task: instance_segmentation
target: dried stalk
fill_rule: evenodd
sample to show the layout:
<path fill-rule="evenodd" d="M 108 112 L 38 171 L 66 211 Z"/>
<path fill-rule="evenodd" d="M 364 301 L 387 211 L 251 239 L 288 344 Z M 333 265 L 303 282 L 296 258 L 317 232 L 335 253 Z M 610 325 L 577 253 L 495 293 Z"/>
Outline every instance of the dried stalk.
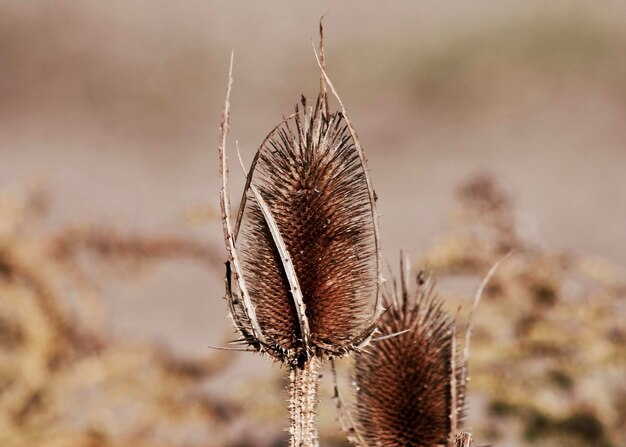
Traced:
<path fill-rule="evenodd" d="M 302 368 L 296 367 L 291 370 L 289 390 L 290 400 L 289 406 L 290 414 L 290 432 L 291 436 L 290 447 L 319 447 L 318 436 L 317 420 L 318 388 L 320 361 L 317 357 L 312 357 L 309 361 L 305 362 Z"/>
<path fill-rule="evenodd" d="M 465 432 L 461 432 L 456 435 L 455 446 L 456 447 L 471 447 L 472 443 L 472 435 L 469 433 Z"/>
<path fill-rule="evenodd" d="M 230 205 L 227 162 L 226 153 L 226 141 L 229 127 L 230 111 L 230 97 L 233 79 L 232 75 L 234 56 L 234 52 L 231 56 L 229 70 L 229 78 L 224 108 L 220 128 L 220 143 L 218 151 L 219 155 L 220 167 L 219 171 L 222 182 L 222 187 L 220 191 L 220 200 L 221 214 L 225 241 L 230 263 L 234 265 L 234 277 L 243 298 L 243 310 L 247 320 L 250 324 L 251 328 L 251 333 L 249 334 L 244 326 L 238 326 L 238 328 L 246 339 L 257 343 L 262 347 L 265 343 L 265 338 L 257 321 L 255 309 L 251 302 L 243 275 L 231 222 L 230 213 Z"/>

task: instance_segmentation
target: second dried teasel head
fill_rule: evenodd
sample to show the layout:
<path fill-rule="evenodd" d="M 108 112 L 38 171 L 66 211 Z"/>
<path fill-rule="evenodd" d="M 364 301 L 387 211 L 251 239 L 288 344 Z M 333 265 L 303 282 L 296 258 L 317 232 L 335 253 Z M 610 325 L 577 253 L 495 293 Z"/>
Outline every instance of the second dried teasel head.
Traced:
<path fill-rule="evenodd" d="M 417 289 L 409 288 L 409 269 L 406 261 L 401 258 L 399 283 L 394 280 L 383 292 L 383 301 L 387 309 L 377 325 L 379 333 L 365 352 L 357 357 L 354 378 L 356 401 L 354 418 L 343 404 L 336 386 L 335 396 L 343 429 L 351 442 L 359 447 L 432 447 L 439 446 L 470 447 L 472 440 L 470 434 L 459 430 L 464 418 L 470 342 L 473 325 L 473 316 L 485 288 L 499 266 L 509 257 L 510 253 L 493 266 L 484 278 L 476 292 L 468 319 L 462 350 L 457 343 L 456 319 L 452 319 L 444 310 L 442 301 L 433 293 L 435 283 L 421 272 L 417 277 Z"/>
<path fill-rule="evenodd" d="M 443 309 L 443 303 L 433 292 L 434 282 L 421 272 L 417 278 L 418 288 L 410 290 L 408 283 L 408 271 L 405 267 L 406 263 L 401 262 L 401 275 L 399 284 L 395 280 L 382 293 L 387 310 L 378 323 L 378 333 L 371 346 L 357 357 L 354 377 L 356 401 L 353 418 L 343 406 L 337 392 L 336 396 L 342 415 L 341 420 L 350 440 L 359 447 L 403 447 L 407 446 L 426 447 L 454 445 L 459 423 L 463 416 L 465 389 L 466 363 L 457 348 L 454 322 Z"/>

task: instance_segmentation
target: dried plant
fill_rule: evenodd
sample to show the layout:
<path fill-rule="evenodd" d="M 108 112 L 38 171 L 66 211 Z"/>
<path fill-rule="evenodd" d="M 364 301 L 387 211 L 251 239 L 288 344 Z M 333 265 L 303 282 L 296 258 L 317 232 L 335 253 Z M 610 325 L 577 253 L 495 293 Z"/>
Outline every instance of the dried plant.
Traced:
<path fill-rule="evenodd" d="M 361 339 L 363 331 L 368 325 L 370 299 L 376 286 L 373 233 L 369 196 L 363 169 L 341 114 L 328 115 L 323 108 L 324 97 L 320 95 L 313 110 L 300 119 L 300 112 L 297 107 L 292 129 L 288 120 L 275 130 L 260 149 L 251 175 L 241 228 L 242 244 L 242 264 L 251 299 L 270 355 L 293 366 L 300 366 L 310 358 L 316 356 L 340 355 L 352 349 Z M 298 308 L 292 294 L 298 297 Z M 306 111 L 305 99 L 301 104 Z"/>
<path fill-rule="evenodd" d="M 239 211 L 233 227 L 231 221 L 225 148 L 229 117 L 229 98 L 232 81 L 232 59 L 229 85 L 221 127 L 220 172 L 223 181 L 221 199 L 225 241 L 229 257 L 226 281 L 226 297 L 234 323 L 242 337 L 240 342 L 288 366 L 291 372 L 290 402 L 292 446 L 317 446 L 316 410 L 320 360 L 333 356 L 341 356 L 367 343 L 373 329 L 371 308 L 378 291 L 380 267 L 375 202 L 362 150 L 342 104 L 342 112 L 329 113 L 326 85 L 336 94 L 325 73 L 322 38 L 319 61 L 322 72 L 319 95 L 313 107 L 308 107 L 304 97 L 294 114 L 282 121 L 266 138 L 258 150 L 248 173 Z"/>
<path fill-rule="evenodd" d="M 454 322 L 443 309 L 441 300 L 434 294 L 434 281 L 420 273 L 417 278 L 417 289 L 409 291 L 408 269 L 402 261 L 400 284 L 393 280 L 393 285 L 383 288 L 383 300 L 387 310 L 382 316 L 378 325 L 379 334 L 367 351 L 357 357 L 355 372 L 356 407 L 354 420 L 344 407 L 336 390 L 336 397 L 341 414 L 341 422 L 350 440 L 359 447 L 387 447 L 452 445 L 460 421 L 463 416 L 463 404 L 465 397 L 465 386 L 466 362 L 456 347 Z"/>
<path fill-rule="evenodd" d="M 474 413 L 474 435 L 494 444 L 514 437 L 519 445 L 586 446 L 617 446 L 626 444 L 626 389 L 623 378 L 626 374 L 626 335 L 623 320 L 626 291 L 623 269 L 598 257 L 567 251 L 552 250 L 537 242 L 536 229 L 517 212 L 511 197 L 490 175 L 477 175 L 464 182 L 458 190 L 458 203 L 450 226 L 424 256 L 442 283 L 459 275 L 464 278 L 482 276 L 492 263 L 512 249 L 512 254 L 485 291 L 482 310 L 477 316 L 472 363 L 473 372 L 472 389 L 481 394 L 487 409 L 485 414 Z M 451 304 L 462 298 L 448 292 L 445 298 Z"/>
<path fill-rule="evenodd" d="M 165 260 L 190 259 L 214 270 L 217 251 L 212 247 L 187 238 L 168 235 L 133 235 L 107 228 L 67 226 L 53 232 L 42 229 L 48 202 L 45 195 L 36 191 L 25 196 L 0 194 L 0 445 L 8 447 L 124 447 L 206 446 L 223 447 L 241 445 L 246 434 L 236 433 L 231 428 L 243 411 L 243 405 L 202 391 L 203 384 L 219 375 L 230 364 L 229 357 L 219 353 L 203 358 L 182 358 L 161 347 L 113 337 L 99 325 L 99 282 L 92 271 L 102 272 L 102 266 L 116 266 L 128 277 L 140 267 Z M 115 274 L 106 281 L 115 281 Z"/>
<path fill-rule="evenodd" d="M 472 435 L 466 432 L 461 432 L 456 435 L 455 445 L 454 443 L 455 447 L 471 447 L 472 443 Z"/>
<path fill-rule="evenodd" d="M 266 137 L 251 163 L 238 214 L 230 216 L 225 147 L 228 125 L 228 95 L 221 130 L 222 209 L 229 259 L 225 284 L 229 308 L 245 349 L 261 352 L 290 369 L 291 446 L 317 446 L 316 408 L 318 380 L 323 360 L 357 351 L 355 405 L 352 415 L 336 393 L 342 420 L 350 439 L 360 447 L 439 446 L 470 447 L 473 436 L 463 431 L 471 322 L 465 333 L 464 350 L 457 347 L 456 321 L 444 309 L 458 298 L 449 293 L 443 300 L 434 295 L 432 281 L 420 274 L 417 290 L 410 291 L 408 263 L 401 267 L 400 281 L 385 288 L 379 301 L 380 255 L 374 195 L 360 144 L 339 97 L 340 112 L 330 113 L 326 87 L 335 93 L 326 76 L 322 50 L 320 91 L 314 103 L 304 101 Z M 131 235 L 110 228 L 67 226 L 53 233 L 37 226 L 47 207 L 45 196 L 36 193 L 21 201 L 0 194 L 0 445 L 8 447 L 65 447 L 274 446 L 283 438 L 240 429 L 253 399 L 233 400 L 211 394 L 203 388 L 228 366 L 229 355 L 217 354 L 201 359 L 184 359 L 160 347 L 112 337 L 98 324 L 99 296 L 94 271 L 111 265 L 128 276 L 147 265 L 165 260 L 190 259 L 214 271 L 221 256 L 210 246 L 173 235 Z M 472 387 L 486 403 L 487 417 L 473 422 L 475 436 L 496 443 L 508 435 L 521 445 L 614 447 L 626 443 L 626 334 L 622 320 L 626 293 L 623 272 L 608 262 L 588 256 L 548 250 L 527 236 L 516 218 L 512 200 L 488 177 L 479 176 L 462 186 L 453 228 L 426 254 L 427 262 L 441 280 L 456 274 L 479 278 L 511 249 L 515 254 L 486 289 L 493 267 L 475 297 L 486 294 L 476 324 Z M 274 406 L 268 419 L 280 414 Z"/>

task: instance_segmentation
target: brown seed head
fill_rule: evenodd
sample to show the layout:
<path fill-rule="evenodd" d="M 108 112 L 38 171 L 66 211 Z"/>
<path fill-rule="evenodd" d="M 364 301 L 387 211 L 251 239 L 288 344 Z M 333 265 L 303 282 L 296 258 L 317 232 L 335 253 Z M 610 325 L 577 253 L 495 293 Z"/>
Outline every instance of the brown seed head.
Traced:
<path fill-rule="evenodd" d="M 419 276 L 417 291 L 410 295 L 405 280 L 401 281 L 400 290 L 389 288 L 383 291 L 383 297 L 389 309 L 382 317 L 378 327 L 382 335 L 366 352 L 358 357 L 356 367 L 357 427 L 366 446 L 395 447 L 447 445 L 455 420 L 459 416 L 464 388 L 459 380 L 461 368 L 455 366 L 455 352 L 453 322 L 443 310 L 441 301 L 433 294 L 432 281 L 423 282 Z"/>
<path fill-rule="evenodd" d="M 314 108 L 307 108 L 306 100 L 302 97 L 302 108 L 273 131 L 259 150 L 249 174 L 249 184 L 245 193 L 238 244 L 241 248 L 241 259 L 243 274 L 259 325 L 266 340 L 263 349 L 277 359 L 298 364 L 311 355 L 340 355 L 347 352 L 364 339 L 368 331 L 377 282 L 376 253 L 372 208 L 364 168 L 343 115 L 339 112 L 330 114 L 326 111 L 324 94 L 320 94 Z M 294 283 L 287 273 L 288 263 L 292 264 L 302 304 L 294 292 Z M 281 254 L 279 237 L 290 259 L 287 264 Z M 274 221 L 279 236 L 272 233 L 270 219 Z M 303 319 L 308 327 L 309 334 L 304 334 Z"/>

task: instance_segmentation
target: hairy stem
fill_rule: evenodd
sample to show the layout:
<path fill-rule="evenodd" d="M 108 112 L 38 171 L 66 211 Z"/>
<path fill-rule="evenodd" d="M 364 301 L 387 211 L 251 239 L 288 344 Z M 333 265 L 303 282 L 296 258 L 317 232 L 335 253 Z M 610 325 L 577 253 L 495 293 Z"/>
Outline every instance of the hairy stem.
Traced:
<path fill-rule="evenodd" d="M 472 435 L 469 433 L 465 432 L 461 432 L 456 435 L 455 447 L 471 447 L 472 443 Z"/>
<path fill-rule="evenodd" d="M 291 370 L 289 390 L 290 398 L 289 408 L 290 410 L 290 430 L 291 436 L 290 447 L 319 447 L 318 439 L 317 416 L 318 392 L 318 386 L 320 365 L 320 361 L 317 357 L 312 357 L 305 362 L 301 367 L 296 367 Z"/>

